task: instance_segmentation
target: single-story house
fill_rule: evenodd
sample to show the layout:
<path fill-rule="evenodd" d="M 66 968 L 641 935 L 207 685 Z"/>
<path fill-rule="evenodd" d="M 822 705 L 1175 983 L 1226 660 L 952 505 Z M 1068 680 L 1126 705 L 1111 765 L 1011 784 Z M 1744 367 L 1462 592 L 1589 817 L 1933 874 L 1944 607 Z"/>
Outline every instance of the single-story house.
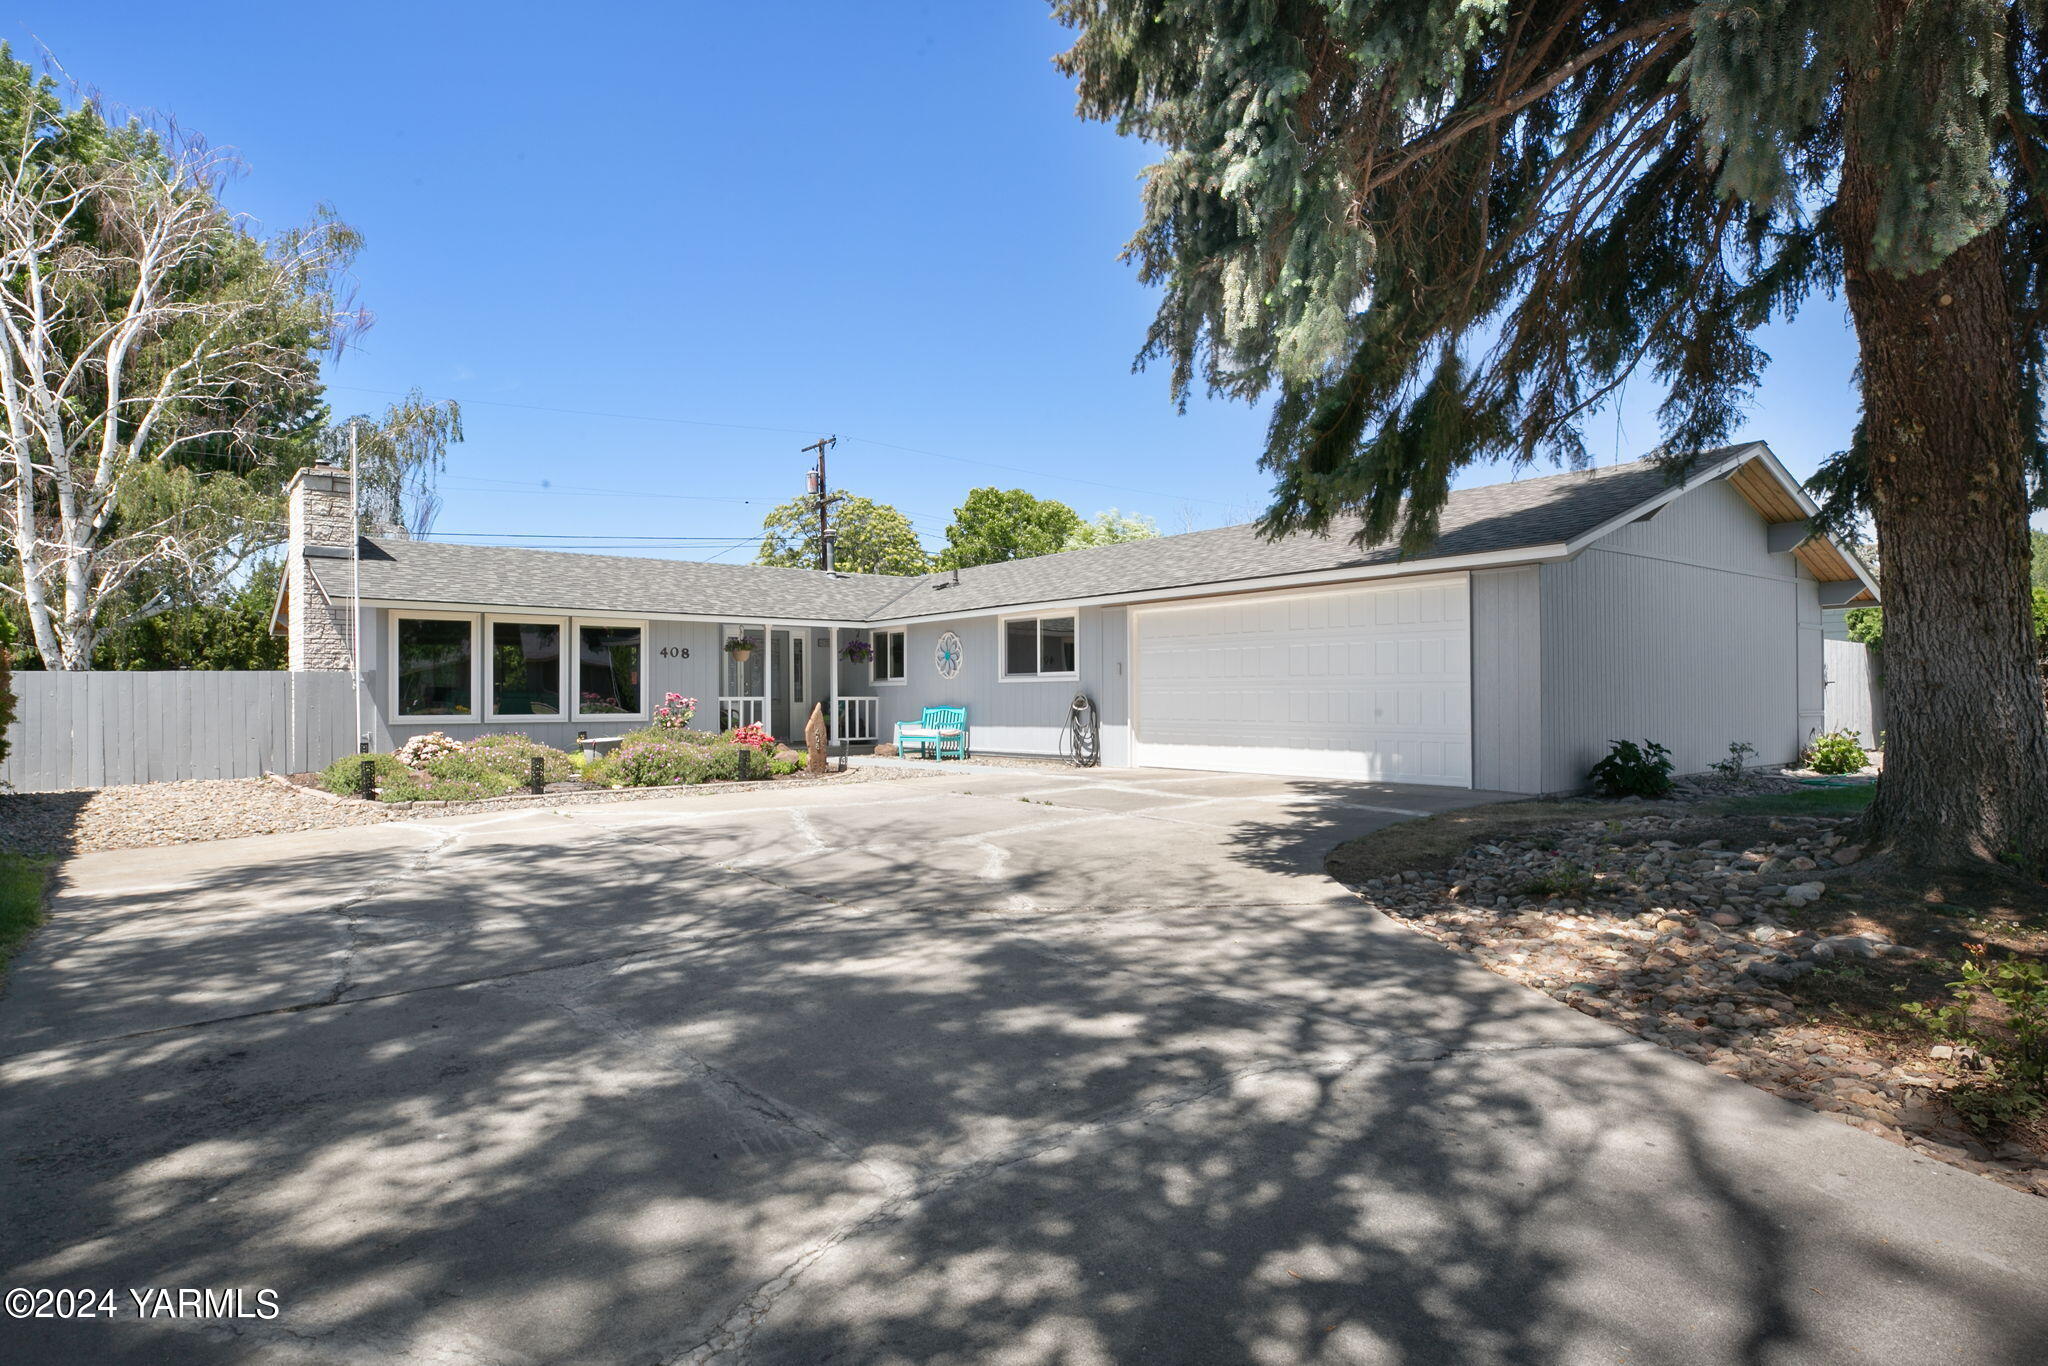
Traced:
<path fill-rule="evenodd" d="M 1094 703 L 1104 764 L 1437 784 L 1531 793 L 1576 789 L 1614 738 L 1652 738 L 1670 747 L 1679 771 L 1699 771 L 1744 741 L 1766 762 L 1788 761 L 1823 722 L 1822 610 L 1876 600 L 1876 581 L 1851 552 L 1814 529 L 1815 506 L 1763 443 L 1703 452 L 1680 482 L 1648 460 L 1453 492 L 1434 544 L 1418 555 L 1309 534 L 1268 542 L 1243 525 L 908 578 L 365 537 L 353 541 L 347 472 L 316 466 L 292 484 L 289 564 L 274 627 L 289 634 L 292 669 L 349 669 L 358 622 L 370 737 L 380 748 L 427 729 L 510 728 L 563 747 L 644 724 L 668 691 L 700 699 L 696 725 L 713 729 L 757 721 L 790 740 L 822 701 L 838 741 L 873 742 L 929 705 L 965 705 L 976 753 L 1058 754 L 1076 694 Z M 736 637 L 753 645 L 744 661 L 723 648 Z"/>

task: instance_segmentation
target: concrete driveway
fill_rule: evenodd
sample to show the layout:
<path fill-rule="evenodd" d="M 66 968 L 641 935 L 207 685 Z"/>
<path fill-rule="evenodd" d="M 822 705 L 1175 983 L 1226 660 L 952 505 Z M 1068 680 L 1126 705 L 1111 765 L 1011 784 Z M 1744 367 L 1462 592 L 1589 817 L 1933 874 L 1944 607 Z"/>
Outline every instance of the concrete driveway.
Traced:
<path fill-rule="evenodd" d="M 1343 835 L 1484 795 L 1159 772 L 1073 776 L 1012 771 L 716 794 L 81 857 L 0 1006 L 0 1282 L 117 1292 L 112 1321 L 0 1320 L 0 1361 L 369 1363 L 788 1362 L 1958 1363 L 2039 1366 L 2048 1340 L 2048 1205 L 1793 1107 L 1576 1014 L 1382 920 L 1320 876 L 1321 855 Z M 243 1288 L 250 1318 L 139 1319 L 127 1289 Z"/>

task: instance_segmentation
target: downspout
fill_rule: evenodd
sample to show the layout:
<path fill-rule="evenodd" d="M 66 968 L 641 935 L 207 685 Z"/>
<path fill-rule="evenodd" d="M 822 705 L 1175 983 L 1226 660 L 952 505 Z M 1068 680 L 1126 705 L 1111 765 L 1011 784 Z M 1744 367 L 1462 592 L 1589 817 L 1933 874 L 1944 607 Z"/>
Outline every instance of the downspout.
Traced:
<path fill-rule="evenodd" d="M 355 731 L 359 754 L 370 749 L 363 727 L 361 636 L 360 547 L 357 424 L 350 422 L 350 443 L 351 544 L 350 549 L 352 580 L 351 613 L 352 690 L 354 699 Z"/>

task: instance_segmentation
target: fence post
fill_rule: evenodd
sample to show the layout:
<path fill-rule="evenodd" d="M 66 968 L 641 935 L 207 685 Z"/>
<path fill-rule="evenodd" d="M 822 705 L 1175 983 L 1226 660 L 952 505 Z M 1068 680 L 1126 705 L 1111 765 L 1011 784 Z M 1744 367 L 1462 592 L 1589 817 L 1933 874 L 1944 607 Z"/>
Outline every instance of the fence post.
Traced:
<path fill-rule="evenodd" d="M 365 757 L 360 764 L 360 782 L 361 794 L 365 800 L 377 800 L 376 769 L 374 760 Z"/>

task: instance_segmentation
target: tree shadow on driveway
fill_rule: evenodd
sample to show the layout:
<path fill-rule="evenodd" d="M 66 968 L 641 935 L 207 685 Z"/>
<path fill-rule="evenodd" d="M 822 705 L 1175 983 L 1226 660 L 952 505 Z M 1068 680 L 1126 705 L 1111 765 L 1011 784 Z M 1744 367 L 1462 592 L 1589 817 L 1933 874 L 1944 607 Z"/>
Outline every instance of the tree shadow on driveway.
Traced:
<path fill-rule="evenodd" d="M 2048 1241 L 2024 1198 L 1845 1130 L 1636 1043 L 1396 929 L 1336 890 L 1252 879 L 1257 849 L 1313 836 L 1310 797 L 1212 843 L 1211 864 L 1175 869 L 1169 899 L 1073 849 L 1110 902 L 1072 906 L 1072 868 L 1004 849 L 1146 827 L 1124 817 L 1103 828 L 988 804 L 927 818 L 954 852 L 922 859 L 863 815 L 811 811 L 808 866 L 756 861 L 762 833 L 710 821 L 627 834 L 583 826 L 431 848 L 313 849 L 222 870 L 208 893 L 113 892 L 80 916 L 110 938 L 52 942 L 105 1002 L 75 1002 L 38 980 L 2 1003 L 0 1259 L 12 1284 L 270 1286 L 285 1316 L 233 1324 L 0 1322 L 9 1357 L 39 1361 L 945 1361 L 1812 1362 L 1886 1359 L 2031 1364 L 2048 1327 L 2037 1266 Z M 841 839 L 860 854 L 857 880 L 834 870 Z M 205 988 L 163 1008 L 181 973 Z"/>

